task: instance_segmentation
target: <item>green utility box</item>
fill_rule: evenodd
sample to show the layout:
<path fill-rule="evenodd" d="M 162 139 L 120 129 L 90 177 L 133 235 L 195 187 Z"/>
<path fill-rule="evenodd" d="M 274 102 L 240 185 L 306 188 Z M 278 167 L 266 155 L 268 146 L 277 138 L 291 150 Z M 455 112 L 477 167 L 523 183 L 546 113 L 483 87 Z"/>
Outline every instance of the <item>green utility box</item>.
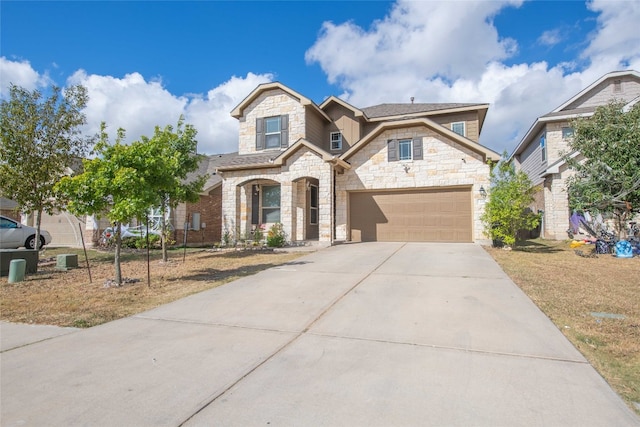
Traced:
<path fill-rule="evenodd" d="M 72 268 L 78 268 L 78 254 L 61 254 L 57 255 L 56 264 L 56 269 L 65 271 Z"/>

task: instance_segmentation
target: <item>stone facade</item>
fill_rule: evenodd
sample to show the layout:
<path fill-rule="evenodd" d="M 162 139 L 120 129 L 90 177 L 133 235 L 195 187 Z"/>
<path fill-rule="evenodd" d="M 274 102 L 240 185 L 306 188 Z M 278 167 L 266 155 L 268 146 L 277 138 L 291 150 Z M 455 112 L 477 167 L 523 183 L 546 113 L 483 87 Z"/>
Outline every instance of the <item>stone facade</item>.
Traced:
<path fill-rule="evenodd" d="M 272 117 L 287 114 L 289 122 L 289 145 L 301 138 L 305 138 L 305 108 L 300 104 L 298 100 L 289 94 L 279 89 L 275 89 L 264 93 L 257 97 L 246 109 L 246 114 L 239 121 L 239 145 L 238 150 L 239 154 L 249 154 L 256 153 L 256 119 L 263 117 Z M 279 151 L 279 149 L 275 149 L 272 151 Z"/>
<path fill-rule="evenodd" d="M 221 173 L 223 180 L 223 192 L 222 196 L 223 214 L 222 222 L 223 232 L 230 233 L 237 239 L 251 231 L 252 226 L 251 221 L 251 188 L 253 184 L 270 183 L 280 184 L 281 190 L 280 214 L 281 222 L 289 240 L 294 241 L 305 240 L 305 223 L 307 219 L 305 205 L 303 197 L 306 193 L 306 181 L 312 179 L 318 184 L 319 196 L 319 233 L 318 240 L 323 241 L 331 241 L 331 214 L 332 210 L 331 189 L 332 167 L 316 153 L 306 147 L 302 147 L 287 158 L 282 166 L 249 170 L 227 171 Z M 267 230 L 273 224 L 262 224 Z"/>
<path fill-rule="evenodd" d="M 441 117 L 433 118 L 433 110 L 412 110 L 410 120 L 370 121 L 362 111 L 338 100 L 323 103 L 320 107 L 278 82 L 258 86 L 231 114 L 239 120 L 239 142 L 237 158 L 227 166 L 219 167 L 218 172 L 222 179 L 222 240 L 235 241 L 247 237 L 270 210 L 262 207 L 265 187 L 280 185 L 280 219 L 289 241 L 317 240 L 321 242 L 343 241 L 349 239 L 349 194 L 353 191 L 389 189 L 468 189 L 472 202 L 472 234 L 474 242 L 487 240 L 480 218 L 484 210 L 485 201 L 479 188 L 489 189 L 490 173 L 487 158 L 498 159 L 499 155 L 479 145 L 476 140 L 481 128 L 479 111 L 487 109 L 483 104 L 465 106 L 466 111 L 443 113 Z M 269 150 L 256 150 L 256 119 L 286 115 L 288 119 L 288 146 Z M 423 145 L 423 160 L 388 161 L 387 139 L 421 138 Z M 473 134 L 470 139 L 454 134 L 442 123 L 464 119 L 468 130 Z M 332 151 L 329 146 L 330 132 L 339 130 L 342 134 L 343 149 Z M 316 185 L 318 190 L 317 224 L 311 224 L 311 197 Z M 271 224 L 261 224 L 267 231 Z"/>
<path fill-rule="evenodd" d="M 480 218 L 484 210 L 485 199 L 481 195 L 479 190 L 481 186 L 489 190 L 489 167 L 479 154 L 459 144 L 424 126 L 385 131 L 353 155 L 349 160 L 355 167 L 336 177 L 336 239 L 343 240 L 348 237 L 348 213 L 346 208 L 350 191 L 359 190 L 398 189 L 419 189 L 461 186 L 471 186 L 474 204 L 473 235 L 476 241 L 486 239 Z M 387 141 L 392 139 L 415 138 L 420 136 L 423 141 L 424 160 L 415 160 L 387 162 Z"/>

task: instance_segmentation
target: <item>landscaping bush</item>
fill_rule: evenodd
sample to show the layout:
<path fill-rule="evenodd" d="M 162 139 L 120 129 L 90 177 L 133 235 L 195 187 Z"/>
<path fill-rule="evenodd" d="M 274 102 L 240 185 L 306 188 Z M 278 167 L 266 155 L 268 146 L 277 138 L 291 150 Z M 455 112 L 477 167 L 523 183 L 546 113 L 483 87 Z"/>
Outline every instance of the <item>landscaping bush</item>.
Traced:
<path fill-rule="evenodd" d="M 267 234 L 267 246 L 272 247 L 283 247 L 286 242 L 286 234 L 281 223 L 277 223 L 272 225 Z"/>

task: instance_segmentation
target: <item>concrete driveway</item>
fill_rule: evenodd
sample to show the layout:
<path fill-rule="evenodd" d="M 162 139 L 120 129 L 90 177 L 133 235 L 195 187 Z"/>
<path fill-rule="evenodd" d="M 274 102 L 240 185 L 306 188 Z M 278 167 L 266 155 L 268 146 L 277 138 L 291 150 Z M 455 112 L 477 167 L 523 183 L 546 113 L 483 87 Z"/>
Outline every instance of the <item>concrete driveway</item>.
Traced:
<path fill-rule="evenodd" d="M 14 345 L 4 343 L 18 325 L 0 324 L 2 339 L 0 405 L 2 426 L 291 426 L 637 426 L 640 421 L 571 344 L 505 274 L 481 247 L 473 244 L 369 243 L 342 245 L 324 249 L 282 266 L 132 317 L 84 330 L 67 330 Z"/>

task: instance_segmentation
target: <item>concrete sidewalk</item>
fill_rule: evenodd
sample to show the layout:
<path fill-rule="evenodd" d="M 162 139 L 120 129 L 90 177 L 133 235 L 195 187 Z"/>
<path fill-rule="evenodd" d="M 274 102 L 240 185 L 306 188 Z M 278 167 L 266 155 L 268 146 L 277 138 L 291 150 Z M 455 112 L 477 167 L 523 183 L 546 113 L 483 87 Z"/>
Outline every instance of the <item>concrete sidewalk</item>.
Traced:
<path fill-rule="evenodd" d="M 17 325 L 0 324 L 2 339 L 0 394 L 0 425 L 189 426 L 233 425 L 374 426 L 422 425 L 479 426 L 640 426 L 640 420 L 532 302 L 518 289 L 481 247 L 473 244 L 369 243 L 341 245 L 325 249 L 284 265 L 131 317 L 85 330 L 65 330 L 59 335 L 35 339 L 33 344 L 5 345 L 5 336 Z"/>

